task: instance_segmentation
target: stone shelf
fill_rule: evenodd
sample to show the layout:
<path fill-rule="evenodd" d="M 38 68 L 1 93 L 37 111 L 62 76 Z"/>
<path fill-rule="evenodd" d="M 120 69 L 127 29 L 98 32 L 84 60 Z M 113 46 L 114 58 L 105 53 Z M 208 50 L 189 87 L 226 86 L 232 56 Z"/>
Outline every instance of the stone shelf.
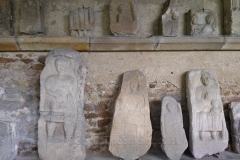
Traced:
<path fill-rule="evenodd" d="M 155 36 L 147 38 L 139 37 L 92 37 L 88 38 L 74 37 L 64 37 L 32 36 L 22 36 L 20 37 L 0 37 L 0 51 L 49 51 L 55 48 L 59 48 L 72 49 L 79 51 L 200 51 L 204 50 L 217 51 L 236 51 L 240 50 L 240 37 L 230 37 L 226 36 L 210 37 L 195 37 L 191 36 L 177 37 L 169 37 Z"/>

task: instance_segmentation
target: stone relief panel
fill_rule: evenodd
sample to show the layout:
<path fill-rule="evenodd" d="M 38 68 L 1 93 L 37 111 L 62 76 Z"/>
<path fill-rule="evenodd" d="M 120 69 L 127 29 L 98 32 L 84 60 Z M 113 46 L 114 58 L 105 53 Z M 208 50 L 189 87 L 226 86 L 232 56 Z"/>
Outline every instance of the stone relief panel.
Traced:
<path fill-rule="evenodd" d="M 38 143 L 39 155 L 42 160 L 58 159 L 59 160 L 70 160 L 75 159 L 84 160 L 86 154 L 85 151 L 85 133 L 86 128 L 85 119 L 83 113 L 83 99 L 86 71 L 85 65 L 79 53 L 71 50 L 53 50 L 48 54 L 45 67 L 41 73 L 40 82 L 41 86 L 40 107 L 40 117 L 38 125 Z"/>
<path fill-rule="evenodd" d="M 181 106 L 176 100 L 171 97 L 167 97 L 169 96 L 163 98 L 162 102 L 161 113 L 161 124 L 162 142 L 161 147 L 169 159 L 174 160 L 179 160 L 184 151 L 187 149 L 188 145 L 188 141 L 187 141 L 185 132 L 183 126 L 183 122 Z"/>
<path fill-rule="evenodd" d="M 131 36 L 136 35 L 139 29 L 138 7 L 138 4 L 136 0 L 111 0 L 110 5 L 110 27 L 111 31 L 114 35 L 123 36 Z"/>
<path fill-rule="evenodd" d="M 173 37 L 178 35 L 178 27 L 179 21 L 178 23 L 179 15 L 179 7 L 178 0 L 170 0 L 168 9 L 167 10 L 162 16 L 162 32 L 163 36 Z"/>
<path fill-rule="evenodd" d="M 190 21 L 189 19 L 190 27 L 190 35 L 197 36 L 204 36 L 219 35 L 218 22 L 217 15 L 213 11 L 205 9 L 204 9 L 197 12 L 193 10 L 190 11 Z"/>
<path fill-rule="evenodd" d="M 3 120 L 1 116 L 0 118 L 0 159 L 3 160 L 12 160 L 17 156 L 18 152 L 18 132 L 17 134 L 18 129 L 18 127 L 17 129 L 18 124 L 17 122 L 5 117 Z"/>
<path fill-rule="evenodd" d="M 21 4 L 20 27 L 20 32 L 23 34 L 31 34 L 29 35 L 42 34 L 43 32 L 42 20 L 43 21 L 42 7 L 39 1 L 37 0 L 22 0 Z"/>
<path fill-rule="evenodd" d="M 128 160 L 135 160 L 142 156 L 148 151 L 151 145 L 152 131 L 152 127 L 150 119 L 150 113 L 147 88 L 146 79 L 142 72 L 135 70 L 136 71 L 131 71 L 124 73 L 122 85 L 120 93 L 116 101 L 115 109 L 114 114 L 114 118 L 112 124 L 112 128 L 111 132 L 109 149 L 113 155 Z"/>
<path fill-rule="evenodd" d="M 94 16 L 94 12 L 93 8 L 87 8 L 83 7 L 75 10 L 70 11 L 69 15 L 70 21 L 70 25 L 71 35 L 74 36 L 92 36 L 92 32 L 94 28 L 94 20 L 95 22 Z"/>
<path fill-rule="evenodd" d="M 189 141 L 190 149 L 195 158 L 200 158 L 206 155 L 211 155 L 223 152 L 227 148 L 228 144 L 228 133 L 227 129 L 223 110 L 223 106 L 220 95 L 219 86 L 216 73 L 212 70 L 190 70 L 187 75 L 187 87 L 188 107 L 190 119 L 190 137 Z"/>
<path fill-rule="evenodd" d="M 234 151 L 238 153 L 240 153 L 240 102 L 232 102 L 230 105 L 229 116 L 230 114 L 231 126 L 232 142 L 232 146 Z"/>
<path fill-rule="evenodd" d="M 0 0 L 0 36 L 12 35 L 12 18 L 11 11 L 12 13 L 11 8 L 12 2 L 9 0 Z"/>

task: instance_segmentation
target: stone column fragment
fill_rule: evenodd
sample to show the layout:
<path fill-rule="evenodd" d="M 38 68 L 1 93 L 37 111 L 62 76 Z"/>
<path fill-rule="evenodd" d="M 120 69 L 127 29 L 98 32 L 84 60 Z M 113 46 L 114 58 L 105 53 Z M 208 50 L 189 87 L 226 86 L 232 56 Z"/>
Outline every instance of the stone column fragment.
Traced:
<path fill-rule="evenodd" d="M 72 50 L 60 50 L 55 49 L 48 54 L 45 65 L 40 78 L 41 89 L 40 106 L 40 117 L 38 125 L 38 145 L 39 155 L 42 160 L 76 160 L 74 159 L 84 160 L 86 153 L 84 144 L 85 142 L 85 136 L 86 128 L 85 119 L 83 113 L 83 107 L 84 89 L 86 73 L 86 67 L 79 53 Z"/>
<path fill-rule="evenodd" d="M 232 102 L 230 105 L 229 116 L 230 114 L 231 126 L 232 142 L 232 147 L 235 152 L 240 153 L 240 102 Z"/>
<path fill-rule="evenodd" d="M 161 124 L 162 142 L 161 146 L 163 150 L 169 159 L 174 160 L 178 160 L 182 157 L 181 156 L 188 146 L 188 144 L 183 126 L 183 122 L 181 106 L 176 100 L 171 97 L 167 97 L 169 96 L 163 98 L 162 102 L 161 113 Z"/>
<path fill-rule="evenodd" d="M 216 73 L 212 70 L 192 70 L 187 73 L 187 92 L 188 106 L 190 121 L 190 129 L 189 133 L 190 137 L 189 142 L 190 151 L 191 151 L 195 158 L 200 158 L 206 155 L 211 155 L 223 152 L 227 148 L 228 144 L 228 133 L 227 129 L 223 110 L 223 106 L 220 95 L 219 85 Z"/>
<path fill-rule="evenodd" d="M 111 133 L 109 149 L 113 155 L 122 158 L 126 160 L 135 160 L 145 154 L 149 149 L 151 145 L 152 132 L 152 128 L 150 118 L 150 112 L 148 98 L 147 86 L 146 79 L 143 74 L 143 73 L 138 70 L 134 70 L 136 71 L 131 71 L 124 73 L 123 78 L 121 90 L 116 102 L 114 116 Z"/>

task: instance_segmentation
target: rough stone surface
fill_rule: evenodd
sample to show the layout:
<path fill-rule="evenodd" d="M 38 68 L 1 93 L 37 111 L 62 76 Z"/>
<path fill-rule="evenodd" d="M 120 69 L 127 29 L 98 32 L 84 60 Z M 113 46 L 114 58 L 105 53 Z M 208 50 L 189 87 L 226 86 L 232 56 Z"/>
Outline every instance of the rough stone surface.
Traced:
<path fill-rule="evenodd" d="M 231 35 L 234 36 L 239 36 L 240 34 L 240 19 L 239 15 L 240 11 L 240 1 L 238 0 L 231 0 L 230 3 L 231 3 L 230 10 L 229 10 L 231 14 L 231 23 L 230 21 L 231 25 Z"/>
<path fill-rule="evenodd" d="M 163 36 L 167 36 L 171 37 L 179 35 L 178 34 L 178 26 L 179 20 L 178 22 L 179 16 L 179 7 L 178 0 L 172 0 L 168 1 L 169 3 L 169 5 L 167 10 L 162 16 L 162 32 Z"/>
<path fill-rule="evenodd" d="M 164 97 L 162 101 L 161 114 L 161 126 L 162 140 L 162 144 L 161 146 L 163 150 L 169 159 L 174 160 L 179 160 L 181 157 L 183 153 L 187 148 L 188 146 L 188 142 L 186 136 L 185 131 L 183 127 L 183 122 L 181 105 L 174 99 L 171 97 L 168 96 Z"/>
<path fill-rule="evenodd" d="M 110 5 L 110 26 L 111 32 L 115 35 L 123 35 L 127 36 L 132 35 L 136 35 L 139 29 L 138 6 L 138 4 L 136 0 L 111 0 Z"/>
<path fill-rule="evenodd" d="M 12 14 L 11 8 L 12 2 L 9 0 L 0 0 L 0 36 L 2 36 L 11 35 L 12 33 L 12 24 L 11 24 L 12 22 L 11 15 L 12 17 L 11 12 Z"/>
<path fill-rule="evenodd" d="M 150 119 L 150 113 L 146 83 L 146 79 L 143 74 L 138 70 L 134 70 L 136 71 L 131 71 L 124 73 L 122 82 L 121 91 L 116 101 L 114 116 L 111 133 L 110 140 L 109 149 L 114 156 L 120 157 L 127 160 L 135 160 L 147 153 L 151 145 L 152 131 L 152 127 Z"/>
<path fill-rule="evenodd" d="M 54 159 L 65 160 L 70 160 L 75 159 L 84 160 L 86 155 L 85 146 L 85 132 L 86 128 L 85 119 L 83 113 L 83 100 L 86 72 L 85 64 L 78 52 L 70 50 L 56 50 L 51 51 L 48 55 L 46 60 L 45 67 L 41 73 L 40 82 L 41 86 L 40 107 L 40 118 L 38 124 L 38 147 L 39 155 L 42 160 L 50 160 Z"/>
<path fill-rule="evenodd" d="M 187 77 L 187 91 L 190 126 L 189 135 L 190 133 L 189 146 L 190 150 L 195 158 L 200 158 L 206 155 L 211 155 L 222 152 L 227 148 L 228 144 L 228 131 L 226 127 L 226 124 L 224 115 L 223 106 L 220 95 L 219 85 L 216 73 L 212 70 L 208 70 L 204 69 L 205 70 L 192 70 L 188 72 Z"/>
<path fill-rule="evenodd" d="M 219 34 L 218 23 L 217 15 L 214 11 L 206 9 L 202 9 L 204 10 L 197 11 L 191 10 L 190 13 L 189 25 L 192 26 L 189 28 L 191 28 L 189 32 L 190 32 L 190 35 L 196 35 L 194 36 L 200 35 L 204 36 L 217 35 Z"/>
<path fill-rule="evenodd" d="M 81 8 L 70 11 L 69 16 L 70 21 L 70 25 L 71 35 L 74 36 L 93 36 L 92 33 L 94 26 L 94 20 L 95 22 L 94 16 L 94 12 L 93 8 L 88 7 L 88 8 L 83 7 Z"/>
<path fill-rule="evenodd" d="M 232 142 L 232 147 L 235 152 L 240 153 L 240 131 L 239 133 L 240 129 L 239 125 L 240 119 L 240 102 L 233 102 L 230 104 L 230 108 L 229 112 L 231 113 L 229 113 L 231 121 L 231 126 Z"/>
<path fill-rule="evenodd" d="M 36 34 L 43 33 L 43 25 L 42 27 L 43 15 L 41 9 L 42 9 L 41 6 L 40 2 L 37 0 L 22 0 L 21 3 L 21 11 L 20 28 L 20 32 L 24 34 Z"/>

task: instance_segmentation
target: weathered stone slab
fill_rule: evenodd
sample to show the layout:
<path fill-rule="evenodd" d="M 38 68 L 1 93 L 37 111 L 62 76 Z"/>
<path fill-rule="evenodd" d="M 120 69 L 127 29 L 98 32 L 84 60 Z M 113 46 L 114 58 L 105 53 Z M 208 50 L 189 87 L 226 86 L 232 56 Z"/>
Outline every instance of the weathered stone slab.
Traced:
<path fill-rule="evenodd" d="M 149 107 L 147 87 L 146 80 L 142 72 L 135 70 L 136 71 L 131 71 L 124 73 L 123 77 L 123 81 L 120 93 L 116 101 L 114 116 L 111 133 L 110 140 L 109 150 L 111 151 L 114 156 L 120 157 L 126 160 L 135 160 L 145 154 L 149 149 L 151 145 L 152 132 L 152 128 L 150 118 L 150 111 Z"/>
<path fill-rule="evenodd" d="M 179 35 L 178 34 L 178 25 L 179 21 L 178 23 L 179 15 L 179 7 L 178 0 L 170 0 L 169 2 L 169 6 L 167 10 L 162 16 L 162 32 L 163 36 L 167 36 L 171 37 Z"/>
<path fill-rule="evenodd" d="M 231 126 L 232 142 L 232 147 L 235 152 L 240 153 L 240 102 L 232 102 L 230 105 L 229 115 L 230 115 L 231 122 Z"/>
<path fill-rule="evenodd" d="M 122 35 L 127 36 L 136 35 L 138 31 L 139 27 L 138 9 L 138 5 L 136 0 L 111 0 L 110 5 L 110 26 L 111 32 L 115 35 Z"/>
<path fill-rule="evenodd" d="M 3 160 L 12 160 L 17 156 L 18 150 L 18 143 L 17 122 L 5 119 L 2 119 L 0 116 L 0 159 Z"/>
<path fill-rule="evenodd" d="M 234 36 L 239 36 L 240 34 L 240 1 L 238 0 L 231 0 L 231 10 L 230 8 L 231 16 L 231 22 L 230 20 L 231 26 L 231 35 Z"/>
<path fill-rule="evenodd" d="M 38 34 L 43 33 L 43 28 L 42 23 L 43 19 L 42 21 L 43 16 L 41 12 L 42 7 L 39 1 L 37 0 L 22 0 L 21 5 L 21 11 L 20 28 L 20 32 L 24 34 Z"/>
<path fill-rule="evenodd" d="M 63 160 L 71 160 L 75 159 L 84 160 L 86 154 L 84 145 L 86 125 L 85 124 L 85 119 L 83 113 L 83 98 L 86 73 L 86 68 L 82 59 L 78 52 L 71 50 L 56 50 L 51 51 L 48 55 L 46 60 L 45 67 L 41 74 L 40 81 L 41 87 L 40 110 L 40 117 L 38 125 L 38 145 L 39 155 L 42 160 L 50 160 L 54 159 Z"/>
<path fill-rule="evenodd" d="M 94 27 L 94 12 L 93 8 L 88 7 L 88 8 L 83 7 L 78 9 L 70 11 L 69 15 L 70 17 L 70 25 L 71 35 L 74 36 L 92 36 L 92 32 Z"/>
<path fill-rule="evenodd" d="M 163 98 L 162 102 L 161 113 L 161 124 L 162 142 L 161 147 L 169 159 L 174 160 L 179 160 L 184 152 L 188 146 L 188 144 L 183 126 L 183 122 L 181 106 L 176 100 L 171 97 L 168 97 L 168 96 Z"/>
<path fill-rule="evenodd" d="M 228 132 L 226 126 L 223 109 L 223 105 L 221 100 L 218 81 L 216 73 L 212 70 L 190 70 L 187 75 L 187 87 L 188 107 L 190 119 L 190 130 L 189 135 L 190 133 L 189 146 L 191 151 L 195 158 L 200 158 L 206 155 L 211 155 L 222 152 L 227 148 L 228 144 Z"/>
<path fill-rule="evenodd" d="M 189 22 L 188 22 L 190 26 L 190 31 L 189 29 L 190 35 L 198 36 L 199 35 L 204 36 L 219 35 L 218 20 L 216 13 L 214 11 L 206 9 L 198 11 L 192 10 L 190 11 L 190 15 Z"/>
<path fill-rule="evenodd" d="M 12 33 L 12 26 L 11 21 L 12 23 L 11 7 L 11 2 L 12 4 L 11 0 L 0 0 L 0 36 L 2 35 L 6 36 L 7 35 L 11 35 Z"/>

